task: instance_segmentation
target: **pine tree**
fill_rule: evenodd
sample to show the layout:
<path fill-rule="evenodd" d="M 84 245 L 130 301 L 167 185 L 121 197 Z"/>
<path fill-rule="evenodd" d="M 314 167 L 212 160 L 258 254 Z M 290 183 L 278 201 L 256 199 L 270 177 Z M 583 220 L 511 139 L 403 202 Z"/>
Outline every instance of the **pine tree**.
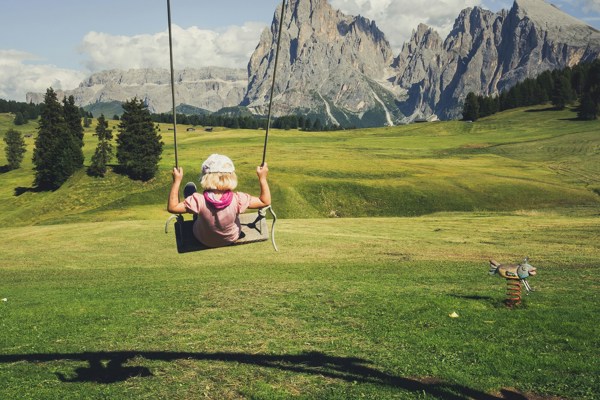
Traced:
<path fill-rule="evenodd" d="M 462 114 L 463 116 L 463 120 L 468 121 L 476 121 L 479 117 L 479 111 L 480 107 L 476 94 L 471 92 L 466 96 Z"/>
<path fill-rule="evenodd" d="M 565 76 L 558 76 L 554 84 L 554 89 L 552 95 L 552 103 L 559 111 L 565 108 L 567 104 L 573 100 L 573 90 L 569 79 Z"/>
<path fill-rule="evenodd" d="M 310 119 L 308 117 L 304 119 L 304 123 L 302 127 L 302 130 L 307 132 L 311 130 L 311 126 L 312 126 Z"/>
<path fill-rule="evenodd" d="M 17 112 L 15 115 L 14 124 L 15 125 L 17 126 L 26 124 L 27 122 L 27 121 L 24 116 L 21 112 Z"/>
<path fill-rule="evenodd" d="M 312 131 L 318 132 L 323 130 L 323 125 L 320 119 L 318 117 L 314 122 L 312 127 Z"/>
<path fill-rule="evenodd" d="M 590 93 L 588 91 L 582 95 L 581 103 L 578 112 L 578 119 L 585 120 L 593 120 L 597 119 L 599 107 L 594 101 Z"/>
<path fill-rule="evenodd" d="M 150 115 L 149 111 L 142 101 L 135 98 L 123 104 L 124 113 L 121 117 L 119 127 L 119 134 L 117 140 L 117 157 L 121 170 L 132 179 L 146 181 L 152 179 L 158 170 L 158 164 L 162 151 L 163 144 Z"/>
<path fill-rule="evenodd" d="M 586 82 L 586 90 L 590 95 L 597 107 L 600 106 L 600 60 L 595 60 L 591 65 L 588 74 Z"/>
<path fill-rule="evenodd" d="M 72 95 L 63 99 L 63 109 L 65 120 L 69 129 L 70 134 L 72 135 L 78 146 L 72 149 L 73 152 L 72 157 L 74 164 L 79 168 L 83 167 L 84 159 L 82 148 L 84 144 L 83 141 L 84 132 L 81 120 L 80 110 L 75 104 L 74 98 Z"/>
<path fill-rule="evenodd" d="M 34 186 L 43 190 L 53 190 L 58 188 L 79 168 L 77 156 L 80 149 L 78 141 L 70 132 L 68 124 L 65 120 L 63 108 L 57 99 L 57 95 L 50 87 L 45 94 L 44 103 L 39 121 L 38 134 L 35 143 L 33 159 L 35 174 Z"/>
<path fill-rule="evenodd" d="M 24 156 L 24 154 L 26 151 L 25 143 L 21 133 L 13 129 L 9 129 L 4 138 L 4 142 L 6 143 L 5 151 L 9 169 L 11 170 L 19 168 Z"/>
<path fill-rule="evenodd" d="M 92 158 L 90 167 L 88 169 L 88 175 L 95 176 L 103 177 L 107 170 L 107 165 L 113 155 L 111 141 L 113 137 L 112 130 L 108 128 L 108 123 L 103 114 L 97 119 L 98 123 L 94 133 L 98 138 L 98 144 Z"/>
<path fill-rule="evenodd" d="M 536 79 L 540 87 L 540 98 L 542 102 L 546 102 L 550 100 L 554 85 L 552 76 L 551 71 L 543 71 Z"/>

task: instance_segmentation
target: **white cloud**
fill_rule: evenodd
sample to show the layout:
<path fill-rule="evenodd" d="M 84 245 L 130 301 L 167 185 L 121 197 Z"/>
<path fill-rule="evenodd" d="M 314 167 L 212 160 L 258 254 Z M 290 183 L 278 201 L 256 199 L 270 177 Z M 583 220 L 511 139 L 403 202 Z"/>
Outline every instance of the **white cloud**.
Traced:
<path fill-rule="evenodd" d="M 443 37 L 450 31 L 456 18 L 463 9 L 481 4 L 480 0 L 434 0 L 418 3 L 414 0 L 330 0 L 331 5 L 349 15 L 361 15 L 375 21 L 378 27 L 384 32 L 394 51 L 399 51 L 403 43 L 409 39 L 413 30 L 417 28 L 419 23 L 424 23 L 433 28 Z"/>
<path fill-rule="evenodd" d="M 20 101 L 25 102 L 27 92 L 45 92 L 48 87 L 52 87 L 55 89 L 72 89 L 78 86 L 85 76 L 83 72 L 59 68 L 53 65 L 43 64 L 33 64 L 27 63 L 33 61 L 40 61 L 37 57 L 29 53 L 13 50 L 0 50 L 0 98 L 10 100 Z"/>
<path fill-rule="evenodd" d="M 585 12 L 586 11 L 600 12 L 600 0 L 586 0 L 582 1 L 583 4 L 582 8 Z"/>
<path fill-rule="evenodd" d="M 218 31 L 201 29 L 194 27 L 184 29 L 176 25 L 172 26 L 174 63 L 175 69 L 184 67 L 197 68 L 207 66 L 213 66 L 245 68 L 251 55 L 259 41 L 261 32 L 265 28 L 264 24 L 248 22 L 242 26 L 232 26 Z M 150 35 L 124 36 L 116 36 L 104 33 L 92 32 L 86 34 L 80 47 L 80 51 L 86 59 L 85 66 L 91 71 L 96 71 L 109 69 L 150 68 L 169 68 L 168 31 Z"/>

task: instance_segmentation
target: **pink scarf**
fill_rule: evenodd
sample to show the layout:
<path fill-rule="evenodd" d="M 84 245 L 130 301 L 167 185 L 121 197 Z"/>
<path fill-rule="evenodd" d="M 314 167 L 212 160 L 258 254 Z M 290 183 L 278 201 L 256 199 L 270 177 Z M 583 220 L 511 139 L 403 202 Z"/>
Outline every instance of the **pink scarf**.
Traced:
<path fill-rule="evenodd" d="M 204 191 L 203 194 L 205 199 L 207 203 L 211 205 L 215 208 L 219 210 L 225 208 L 230 205 L 233 199 L 233 191 L 227 191 L 222 194 L 221 198 L 217 200 L 213 192 L 209 191 Z"/>

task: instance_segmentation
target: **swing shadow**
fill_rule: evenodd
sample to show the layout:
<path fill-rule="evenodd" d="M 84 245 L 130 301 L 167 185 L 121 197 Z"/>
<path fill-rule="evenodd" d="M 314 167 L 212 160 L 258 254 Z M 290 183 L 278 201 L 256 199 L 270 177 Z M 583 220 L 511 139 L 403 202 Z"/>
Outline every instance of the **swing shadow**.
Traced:
<path fill-rule="evenodd" d="M 171 362 L 179 360 L 189 360 L 237 363 L 319 376 L 346 381 L 382 385 L 411 392 L 426 393 L 436 398 L 454 400 L 474 399 L 481 400 L 527 400 L 526 396 L 511 390 L 503 389 L 499 396 L 486 393 L 464 386 L 431 379 L 419 380 L 395 376 L 374 368 L 369 360 L 351 357 L 336 357 L 317 352 L 310 352 L 297 355 L 274 355 L 218 352 L 213 353 L 132 351 L 121 351 L 117 352 L 93 352 L 73 353 L 0 355 L 0 363 L 9 363 L 24 362 L 39 363 L 57 361 L 86 361 L 90 366 L 75 369 L 75 376 L 70 377 L 57 373 L 57 378 L 63 382 L 88 382 L 106 384 L 122 382 L 134 377 L 149 377 L 153 375 L 147 367 L 139 366 L 125 366 L 131 359 L 140 362 L 140 358 L 152 361 L 160 361 Z"/>

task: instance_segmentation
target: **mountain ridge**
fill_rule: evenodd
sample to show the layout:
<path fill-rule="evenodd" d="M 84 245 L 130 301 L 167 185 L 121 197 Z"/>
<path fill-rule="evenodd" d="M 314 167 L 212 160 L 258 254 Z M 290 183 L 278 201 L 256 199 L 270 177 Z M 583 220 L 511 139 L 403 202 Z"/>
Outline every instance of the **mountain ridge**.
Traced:
<path fill-rule="evenodd" d="M 600 57 L 600 32 L 542 0 L 516 0 L 510 10 L 494 12 L 478 7 L 466 8 L 459 13 L 452 29 L 445 38 L 426 24 L 419 24 L 398 55 L 394 55 L 387 39 L 375 22 L 361 16 L 349 16 L 334 8 L 325 0 L 291 0 L 284 15 L 280 59 L 274 90 L 273 112 L 275 116 L 293 114 L 324 118 L 329 123 L 345 126 L 379 126 L 410 122 L 415 119 L 432 118 L 452 119 L 460 117 L 462 101 L 469 92 L 485 95 L 495 95 L 521 81 L 550 69 L 562 68 Z M 176 102 L 212 111 L 242 104 L 256 114 L 265 115 L 272 79 L 275 43 L 279 22 L 281 3 L 275 12 L 271 26 L 265 29 L 248 63 L 247 70 L 211 68 L 212 74 L 191 69 L 176 72 Z M 64 91 L 65 95 L 74 94 L 79 105 L 106 100 L 125 100 L 124 96 L 144 98 L 153 112 L 170 112 L 170 86 L 164 70 L 160 73 L 147 70 L 125 72 L 112 71 L 119 79 L 108 79 L 102 88 L 99 79 L 103 72 L 89 78 L 73 91 Z M 137 77 L 137 84 L 123 78 L 128 74 Z M 28 101 L 34 101 L 35 95 L 28 95 Z"/>

